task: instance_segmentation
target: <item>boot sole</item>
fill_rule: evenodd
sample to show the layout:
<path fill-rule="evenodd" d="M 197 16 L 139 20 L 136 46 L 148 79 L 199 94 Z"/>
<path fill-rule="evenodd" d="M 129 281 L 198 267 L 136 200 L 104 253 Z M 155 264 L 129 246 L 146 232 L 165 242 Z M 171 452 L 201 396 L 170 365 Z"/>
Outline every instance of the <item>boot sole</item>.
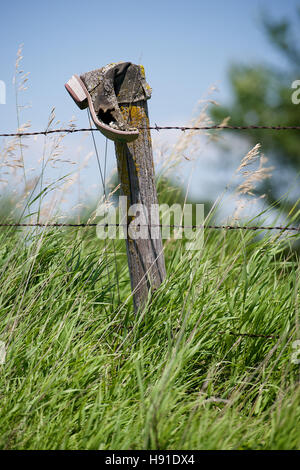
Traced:
<path fill-rule="evenodd" d="M 78 75 L 73 75 L 69 81 L 65 85 L 66 89 L 74 101 L 81 110 L 86 109 L 88 106 L 93 120 L 98 130 L 106 137 L 114 141 L 131 142 L 135 140 L 139 135 L 139 131 L 122 131 L 111 127 L 101 122 L 98 118 L 95 112 L 93 104 L 89 93 L 85 85 Z"/>

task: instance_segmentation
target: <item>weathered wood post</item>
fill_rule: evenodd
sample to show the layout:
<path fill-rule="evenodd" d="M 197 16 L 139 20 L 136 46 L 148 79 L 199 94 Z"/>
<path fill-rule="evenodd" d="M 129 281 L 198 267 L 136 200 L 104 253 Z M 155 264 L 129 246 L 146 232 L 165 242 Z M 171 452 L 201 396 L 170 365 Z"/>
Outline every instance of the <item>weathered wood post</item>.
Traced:
<path fill-rule="evenodd" d="M 149 120 L 146 100 L 150 98 L 152 90 L 146 82 L 144 68 L 129 62 L 118 62 L 84 74 L 79 77 L 75 75 L 66 83 L 66 88 L 78 106 L 82 109 L 89 107 L 92 118 L 98 129 L 107 137 L 114 140 L 120 182 L 122 195 L 127 197 L 125 212 L 126 218 L 126 238 L 128 262 L 135 311 L 143 307 L 147 300 L 149 294 L 158 288 L 166 276 L 166 272 L 159 220 L 158 202 L 155 181 L 151 137 L 149 127 Z"/>
<path fill-rule="evenodd" d="M 160 286 L 166 275 L 165 263 L 160 228 L 156 226 L 159 222 L 157 192 L 156 190 L 152 146 L 149 124 L 148 108 L 146 99 L 141 99 L 141 78 L 145 78 L 144 68 L 138 65 L 140 76 L 134 79 L 129 68 L 117 96 L 122 114 L 130 127 L 139 128 L 139 137 L 131 143 L 126 143 L 119 141 L 115 141 L 115 147 L 119 177 L 121 185 L 122 194 L 127 196 L 128 205 L 127 212 L 133 204 L 141 204 L 145 208 L 148 219 L 147 238 L 132 239 L 129 232 L 126 240 L 128 261 L 134 304 L 136 310 L 144 305 L 150 291 L 154 291 Z M 128 213 L 128 223 L 132 222 L 133 217 Z M 150 86 L 146 91 L 149 98 L 151 91 Z M 155 232 L 155 238 L 151 237 Z M 154 227 L 150 228 L 152 223 Z"/>

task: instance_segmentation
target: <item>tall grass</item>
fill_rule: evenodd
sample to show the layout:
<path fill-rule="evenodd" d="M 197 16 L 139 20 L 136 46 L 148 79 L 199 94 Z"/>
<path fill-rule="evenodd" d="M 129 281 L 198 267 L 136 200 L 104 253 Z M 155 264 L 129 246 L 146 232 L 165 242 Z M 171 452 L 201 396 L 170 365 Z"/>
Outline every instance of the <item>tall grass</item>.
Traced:
<path fill-rule="evenodd" d="M 0 232 L 0 340 L 5 344 L 6 356 L 0 365 L 0 449 L 298 449 L 300 445 L 299 421 L 300 415 L 299 370 L 296 341 L 299 337 L 299 258 L 293 247 L 300 236 L 246 231 L 205 230 L 203 248 L 198 251 L 186 251 L 184 241 L 169 239 L 164 246 L 168 277 L 149 300 L 144 310 L 134 315 L 124 241 L 102 241 L 96 238 L 95 228 L 37 229 L 22 230 L 1 227 Z M 2 202 L 0 218 L 7 221 L 52 221 L 61 198 L 56 196 L 46 208 L 43 199 L 61 185 L 64 179 L 46 186 L 44 177 L 47 163 L 60 158 L 60 140 L 45 141 L 40 176 L 30 183 L 26 175 L 23 141 L 19 139 L 7 144 L 1 154 L 1 169 L 8 165 L 15 182 L 20 167 L 24 189 Z M 160 202 L 187 201 L 179 189 L 168 184 L 169 170 L 175 167 L 184 154 L 196 152 L 195 133 L 191 131 L 180 138 L 169 159 L 164 158 L 158 184 Z M 261 157 L 258 169 L 251 174 L 247 166 L 258 160 L 259 147 L 255 146 L 242 161 L 241 168 L 245 182 L 238 186 L 238 197 L 253 193 L 255 184 L 271 174 Z M 205 107 L 196 122 L 206 122 Z M 94 214 L 82 213 L 84 220 L 93 220 Z M 48 126 L 55 119 L 51 112 Z M 21 203 L 14 202 L 19 193 Z M 296 206 L 291 216 L 298 215 Z M 209 216 L 214 215 L 218 202 Z"/>
<path fill-rule="evenodd" d="M 135 316 L 132 306 L 125 252 L 121 240 L 117 246 L 121 302 L 117 300 L 113 273 L 115 266 L 109 243 L 105 248 L 92 229 L 48 230 L 24 238 L 6 230 L 1 232 L 1 257 L 0 338 L 6 345 L 6 362 L 0 366 L 1 422 L 0 447 L 8 449 L 299 449 L 299 365 L 292 363 L 293 343 L 298 337 L 298 322 L 299 268 L 297 256 L 287 252 L 288 241 L 266 235 L 260 240 L 251 232 L 206 232 L 204 248 L 201 252 L 187 252 L 180 241 L 169 241 L 166 246 L 168 278 L 152 298 L 143 312 Z M 263 334 L 272 338 L 240 336 L 236 333 Z"/>

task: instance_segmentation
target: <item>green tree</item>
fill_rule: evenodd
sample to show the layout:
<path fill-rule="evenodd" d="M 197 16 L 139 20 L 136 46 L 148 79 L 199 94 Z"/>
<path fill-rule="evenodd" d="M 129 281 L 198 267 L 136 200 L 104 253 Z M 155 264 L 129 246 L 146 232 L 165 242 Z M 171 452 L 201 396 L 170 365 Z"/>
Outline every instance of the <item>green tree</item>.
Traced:
<path fill-rule="evenodd" d="M 211 112 L 214 119 L 219 122 L 226 117 L 230 116 L 230 123 L 234 125 L 274 125 L 289 126 L 300 125 L 300 105 L 293 104 L 292 95 L 296 90 L 291 87 L 293 82 L 300 79 L 300 53 L 299 40 L 293 31 L 293 26 L 289 21 L 283 20 L 278 21 L 270 20 L 264 13 L 262 23 L 264 32 L 273 46 L 282 56 L 282 63 L 280 67 L 264 63 L 256 63 L 247 65 L 241 64 L 232 64 L 229 70 L 229 79 L 233 93 L 232 105 L 214 108 Z M 263 151 L 271 159 L 274 166 L 287 167 L 295 174 L 300 171 L 300 131 L 249 130 L 242 133 L 252 145 L 261 142 Z M 257 192 L 264 192 L 267 196 L 267 201 L 272 204 L 288 189 L 270 179 L 259 188 Z M 277 203 L 280 208 L 289 211 L 294 208 L 292 212 L 296 212 L 295 204 L 298 197 L 290 198 Z M 300 27 L 300 6 L 295 14 L 296 20 Z"/>

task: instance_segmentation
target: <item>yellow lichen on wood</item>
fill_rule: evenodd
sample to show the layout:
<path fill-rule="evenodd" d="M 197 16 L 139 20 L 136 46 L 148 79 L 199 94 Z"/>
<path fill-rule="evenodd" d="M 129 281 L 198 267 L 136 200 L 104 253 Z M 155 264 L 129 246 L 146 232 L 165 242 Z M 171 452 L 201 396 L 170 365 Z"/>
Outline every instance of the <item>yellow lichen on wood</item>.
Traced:
<path fill-rule="evenodd" d="M 146 115 L 143 108 L 139 107 L 141 106 L 132 105 L 129 110 L 130 124 L 135 127 L 137 127 L 144 123 L 142 122 L 146 117 Z"/>
<path fill-rule="evenodd" d="M 145 74 L 145 70 L 144 66 L 140 64 L 139 66 L 141 71 L 141 74 L 143 78 L 146 78 Z"/>

